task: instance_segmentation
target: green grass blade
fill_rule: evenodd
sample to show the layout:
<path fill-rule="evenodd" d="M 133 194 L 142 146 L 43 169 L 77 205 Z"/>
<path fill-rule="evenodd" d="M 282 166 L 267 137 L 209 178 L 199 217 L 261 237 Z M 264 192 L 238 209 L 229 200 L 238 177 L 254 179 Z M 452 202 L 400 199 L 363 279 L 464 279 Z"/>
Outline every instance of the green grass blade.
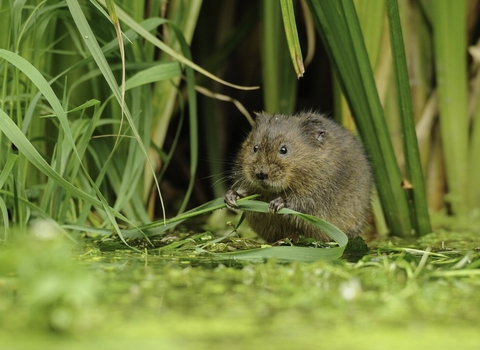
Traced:
<path fill-rule="evenodd" d="M 348 242 L 347 236 L 335 226 L 319 218 L 309 215 L 297 212 L 283 207 L 276 215 L 295 215 L 300 218 L 307 221 L 320 229 L 336 242 L 338 243 L 339 247 L 334 247 L 326 249 L 317 249 L 301 247 L 271 247 L 228 253 L 215 254 L 215 256 L 222 257 L 227 257 L 238 260 L 253 260 L 273 258 L 286 261 L 299 261 L 310 262 L 322 259 L 337 259 L 341 257 L 345 249 Z M 239 209 L 259 212 L 268 213 L 268 203 L 258 201 L 246 200 L 239 200 L 238 205 Z"/>
<path fill-rule="evenodd" d="M 7 137 L 29 161 L 41 171 L 60 185 L 71 192 L 76 196 L 97 207 L 101 207 L 102 205 L 100 201 L 81 190 L 77 188 L 59 174 L 47 163 L 17 126 L 13 122 L 4 111 L 0 109 L 0 129 Z"/>
<path fill-rule="evenodd" d="M 121 78 L 121 103 L 120 101 L 121 109 L 121 121 L 114 148 L 117 144 L 119 140 L 122 131 L 122 127 L 124 118 L 125 100 L 125 89 L 126 71 L 125 64 L 126 66 L 125 57 L 125 50 L 120 22 L 116 13 L 116 9 L 115 4 L 113 0 L 106 0 L 107 5 L 107 9 L 109 14 L 117 36 L 117 42 L 118 40 L 121 62 L 122 69 Z"/>
<path fill-rule="evenodd" d="M 480 150 L 480 108 L 478 108 L 474 116 L 471 139 L 471 145 L 469 159 L 469 203 L 471 208 L 478 211 L 480 208 L 480 156 L 479 158 Z M 480 96 L 476 96 L 478 100 Z"/>
<path fill-rule="evenodd" d="M 467 201 L 469 189 L 467 185 L 468 164 L 469 126 L 467 103 L 467 60 L 465 56 L 467 47 L 466 37 L 467 29 L 467 0 L 452 1 L 446 0 L 436 0 L 431 3 L 436 73 L 440 118 L 440 125 L 448 188 L 448 194 L 445 199 L 450 203 L 454 214 L 464 214 L 467 210 Z"/>
<path fill-rule="evenodd" d="M 402 181 L 399 168 L 395 157 L 377 92 L 372 72 L 354 6 L 351 0 L 331 1 L 321 1 L 307 0 L 319 32 L 353 114 L 359 132 L 373 163 L 375 178 L 380 198 L 388 225 L 392 233 L 399 236 L 411 235 L 412 227 L 406 195 L 400 185 Z"/>
<path fill-rule="evenodd" d="M 291 247 L 281 246 L 279 247 L 269 247 L 226 253 L 218 253 L 212 254 L 214 258 L 250 261 L 263 261 L 266 259 L 275 259 L 279 261 L 289 262 L 293 261 L 308 262 L 314 262 L 320 260 L 333 260 L 338 259 L 343 255 L 343 250 L 338 247 L 325 249 L 319 248 L 297 247 Z"/>
<path fill-rule="evenodd" d="M 8 242 L 9 238 L 9 216 L 8 212 L 7 207 L 3 198 L 1 196 L 0 198 L 0 208 L 1 216 L 3 223 L 3 229 L 4 231 L 3 236 L 3 240 L 4 242 Z"/>
<path fill-rule="evenodd" d="M 187 89 L 189 124 L 190 154 L 190 177 L 188 187 L 181 206 L 178 213 L 182 213 L 185 210 L 193 190 L 198 163 L 198 131 L 197 108 L 197 100 L 195 88 L 195 77 L 193 68 L 186 66 L 185 71 L 187 85 Z M 189 47 L 180 29 L 173 23 L 169 23 L 171 27 L 174 31 L 182 52 L 186 59 L 191 60 L 191 55 Z"/>
<path fill-rule="evenodd" d="M 282 15 L 284 24 L 286 37 L 292 63 L 296 74 L 298 78 L 302 77 L 305 71 L 302 54 L 298 37 L 297 29 L 294 10 L 292 0 L 280 0 Z"/>
<path fill-rule="evenodd" d="M 118 176 L 120 185 L 116 185 L 112 184 L 116 194 L 116 200 L 114 208 L 118 210 L 124 209 L 130 198 L 136 194 L 136 187 L 131 185 L 137 183 L 143 174 L 143 169 L 142 162 L 144 162 L 141 151 L 135 141 L 131 140 L 129 146 L 128 157 L 124 163 L 124 159 L 115 159 L 116 165 L 112 169 L 123 169 Z M 162 62 L 152 67 L 142 70 L 130 78 L 126 82 L 126 89 L 127 91 L 137 87 L 172 78 L 180 77 L 182 73 L 179 64 L 175 62 Z M 143 222 L 147 222 L 151 220 L 145 221 L 146 217 L 143 215 Z M 121 160 L 122 165 L 118 164 Z M 162 178 L 157 176 L 159 180 Z M 151 88 L 148 85 L 147 89 Z M 164 168 L 167 166 L 164 163 Z M 137 207 L 136 210 L 141 209 Z M 142 110 L 147 107 L 146 105 Z M 193 187 L 193 179 L 192 184 Z"/>
<path fill-rule="evenodd" d="M 291 113 L 295 110 L 296 100 L 297 79 L 288 54 L 287 44 L 282 26 L 280 2 L 275 1 L 263 0 L 263 20 L 261 44 L 262 66 L 262 87 L 263 91 L 264 107 L 267 112 L 272 113 L 280 112 L 285 113 Z"/>
<path fill-rule="evenodd" d="M 288 208 L 284 208 L 278 211 L 278 215 L 284 215 L 286 214 L 295 215 L 309 222 L 325 232 L 328 236 L 334 240 L 340 245 L 347 245 L 348 240 L 345 234 L 335 226 L 323 220 L 310 215 L 297 212 Z M 254 211 L 257 212 L 268 213 L 268 203 L 262 202 L 260 201 L 246 200 L 245 199 L 238 202 L 238 208 L 242 210 Z"/>
<path fill-rule="evenodd" d="M 178 63 L 174 62 L 163 62 L 151 67 L 143 70 L 128 79 L 126 83 L 126 90 L 130 89 L 147 84 L 153 83 L 159 81 L 180 77 L 182 72 Z"/>
<path fill-rule="evenodd" d="M 191 218 L 201 215 L 204 215 L 216 210 L 221 209 L 225 207 L 223 198 L 217 198 L 200 206 L 181 214 L 167 220 L 160 220 L 140 226 L 141 227 L 122 230 L 122 235 L 125 237 L 142 237 L 143 235 L 140 230 L 146 235 L 150 237 L 160 235 L 184 221 Z M 86 227 L 78 225 L 64 225 L 63 227 L 67 229 L 71 229 L 89 232 L 92 232 L 103 235 L 108 235 L 112 234 L 112 230 L 99 228 Z"/>
<path fill-rule="evenodd" d="M 396 87 L 400 112 L 404 149 L 406 175 L 406 179 L 409 183 L 407 190 L 407 194 L 411 203 L 411 213 L 413 226 L 420 236 L 426 235 L 431 232 L 431 228 L 425 192 L 425 188 L 416 135 L 408 72 L 401 26 L 397 0 L 387 0 L 387 11 L 389 22 L 390 36 L 394 68 L 394 74 L 396 82 Z"/>
<path fill-rule="evenodd" d="M 18 158 L 18 155 L 11 153 L 10 153 L 4 166 L 0 175 L 0 189 L 2 189 L 6 181 L 10 175 L 15 164 Z"/>
<path fill-rule="evenodd" d="M 355 6 L 359 20 L 360 25 L 362 29 L 362 33 L 365 41 L 365 45 L 369 56 L 371 67 L 375 71 L 381 51 L 381 46 L 384 26 L 385 2 L 376 0 L 354 0 Z"/>
<path fill-rule="evenodd" d="M 0 175 L 0 189 L 2 189 L 5 183 L 10 175 L 18 158 L 18 155 L 10 153 Z M 4 232 L 4 242 L 8 241 L 9 221 L 9 216 L 6 204 L 3 198 L 0 196 L 0 207 L 1 217 L 3 222 Z"/>

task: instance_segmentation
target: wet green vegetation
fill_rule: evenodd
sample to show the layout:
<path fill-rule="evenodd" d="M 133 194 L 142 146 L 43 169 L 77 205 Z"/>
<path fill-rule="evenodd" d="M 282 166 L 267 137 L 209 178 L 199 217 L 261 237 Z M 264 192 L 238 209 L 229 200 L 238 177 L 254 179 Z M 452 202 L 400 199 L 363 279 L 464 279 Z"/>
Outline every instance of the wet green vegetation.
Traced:
<path fill-rule="evenodd" d="M 99 0 L 46 0 L 0 1 L 0 94 L 0 349 L 474 349 L 480 348 L 480 220 L 480 136 L 479 1 L 311 0 L 302 1 L 176 0 L 163 1 Z M 332 115 L 350 130 L 357 130 L 371 158 L 377 187 L 372 203 L 373 219 L 367 251 L 361 251 L 362 244 L 332 237 L 338 246 L 301 241 L 303 248 L 279 247 L 282 258 L 271 258 L 245 227 L 233 228 L 239 220 L 224 215 L 222 199 L 229 185 L 228 176 L 235 151 L 250 128 L 252 111 L 289 113 L 313 109 Z M 323 259 L 315 259 L 315 254 L 289 253 L 297 250 L 326 253 Z M 304 78 L 296 80 L 304 65 Z"/>
<path fill-rule="evenodd" d="M 452 224 L 451 220 L 438 219 L 437 231 L 415 242 L 399 241 L 376 241 L 369 243 L 370 251 L 362 256 L 347 256 L 342 260 L 328 261 L 283 263 L 273 260 L 258 262 L 213 259 L 209 254 L 204 241 L 216 239 L 212 233 L 200 234 L 182 249 L 141 248 L 141 253 L 117 244 L 115 238 L 86 238 L 81 245 L 72 245 L 70 241 L 43 226 L 41 235 L 16 233 L 14 242 L 1 246 L 0 263 L 0 337 L 8 349 L 37 348 L 62 349 L 100 348 L 104 349 L 141 347 L 145 349 L 164 348 L 174 349 L 231 348 L 338 348 L 373 349 L 425 348 L 446 349 L 450 348 L 475 349 L 480 342 L 479 323 L 480 293 L 480 242 L 478 238 L 478 223 L 468 222 Z M 223 249 L 233 249 L 246 239 L 233 239 L 223 244 Z M 172 233 L 169 243 L 176 238 Z M 182 241 L 186 235 L 177 235 Z"/>

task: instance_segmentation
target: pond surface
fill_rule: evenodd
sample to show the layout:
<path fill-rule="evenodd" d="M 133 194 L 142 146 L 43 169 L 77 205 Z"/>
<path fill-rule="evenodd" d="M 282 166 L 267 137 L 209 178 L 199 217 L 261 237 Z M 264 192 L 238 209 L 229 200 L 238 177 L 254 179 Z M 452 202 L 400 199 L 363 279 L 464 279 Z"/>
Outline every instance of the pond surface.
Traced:
<path fill-rule="evenodd" d="M 409 245 L 387 242 L 370 244 L 370 253 L 357 259 L 303 263 L 217 261 L 191 250 L 166 252 L 153 249 L 141 253 L 130 250 L 100 250 L 98 245 L 89 244 L 80 249 L 61 240 L 43 241 L 29 239 L 0 248 L 0 337 L 3 349 L 159 349 L 246 349 L 290 349 L 294 348 L 359 349 L 451 348 L 478 349 L 480 342 L 480 255 L 478 237 L 470 232 L 449 234 L 447 242 L 440 232 Z"/>

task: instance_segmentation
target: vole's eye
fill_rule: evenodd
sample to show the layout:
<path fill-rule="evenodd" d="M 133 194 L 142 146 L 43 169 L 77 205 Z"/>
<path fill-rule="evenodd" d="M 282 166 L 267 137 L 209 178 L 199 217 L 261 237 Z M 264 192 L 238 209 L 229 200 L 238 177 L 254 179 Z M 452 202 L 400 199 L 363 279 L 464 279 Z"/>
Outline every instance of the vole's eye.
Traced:
<path fill-rule="evenodd" d="M 257 153 L 258 149 L 258 145 L 255 145 L 253 148 L 254 153 Z"/>
<path fill-rule="evenodd" d="M 279 151 L 279 153 L 283 155 L 286 154 L 287 154 L 288 151 L 286 147 L 284 146 L 282 146 Z"/>

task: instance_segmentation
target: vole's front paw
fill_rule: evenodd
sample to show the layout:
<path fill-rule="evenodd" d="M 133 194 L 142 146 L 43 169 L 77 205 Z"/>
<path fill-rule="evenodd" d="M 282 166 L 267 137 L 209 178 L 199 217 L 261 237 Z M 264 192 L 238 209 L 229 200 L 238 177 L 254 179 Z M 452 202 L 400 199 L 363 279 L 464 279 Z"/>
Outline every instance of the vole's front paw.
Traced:
<path fill-rule="evenodd" d="M 275 213 L 286 206 L 286 202 L 285 201 L 282 197 L 278 197 L 278 198 L 272 200 L 269 204 L 269 212 L 271 213 Z"/>
<path fill-rule="evenodd" d="M 224 198 L 224 202 L 226 206 L 233 209 L 238 208 L 236 201 L 242 197 L 239 193 L 233 190 L 228 190 L 225 195 Z"/>

